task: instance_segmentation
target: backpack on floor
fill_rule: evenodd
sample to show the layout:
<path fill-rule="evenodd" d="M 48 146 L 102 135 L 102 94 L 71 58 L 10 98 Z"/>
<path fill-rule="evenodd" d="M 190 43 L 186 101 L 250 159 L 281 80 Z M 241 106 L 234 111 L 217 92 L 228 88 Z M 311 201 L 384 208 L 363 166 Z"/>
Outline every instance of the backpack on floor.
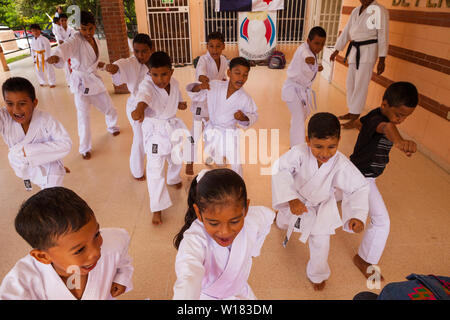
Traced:
<path fill-rule="evenodd" d="M 268 67 L 271 69 L 282 69 L 285 67 L 286 63 L 285 55 L 282 52 L 278 51 L 274 51 L 272 55 L 269 57 L 268 62 Z"/>

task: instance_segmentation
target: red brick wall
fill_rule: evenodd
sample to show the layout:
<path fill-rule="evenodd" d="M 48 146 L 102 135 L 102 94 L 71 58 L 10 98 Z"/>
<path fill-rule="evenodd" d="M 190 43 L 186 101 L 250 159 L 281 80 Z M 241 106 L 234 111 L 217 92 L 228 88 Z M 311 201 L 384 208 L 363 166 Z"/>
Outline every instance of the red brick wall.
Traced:
<path fill-rule="evenodd" d="M 105 34 L 106 36 L 108 52 L 110 63 L 112 63 L 122 58 L 128 58 L 130 55 L 128 43 L 127 32 L 123 2 L 122 0 L 100 0 L 100 3 Z M 128 93 L 126 86 L 115 87 L 115 93 Z"/>

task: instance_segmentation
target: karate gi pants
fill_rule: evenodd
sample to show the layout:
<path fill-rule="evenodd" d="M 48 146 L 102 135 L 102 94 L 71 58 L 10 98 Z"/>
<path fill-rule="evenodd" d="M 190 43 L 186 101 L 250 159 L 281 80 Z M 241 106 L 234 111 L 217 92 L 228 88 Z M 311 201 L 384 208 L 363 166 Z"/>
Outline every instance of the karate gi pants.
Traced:
<path fill-rule="evenodd" d="M 130 159 L 130 168 L 132 175 L 136 178 L 140 178 L 144 175 L 145 169 L 145 154 L 143 138 L 142 127 L 142 122 L 136 121 L 132 119 L 131 114 L 135 109 L 136 105 L 134 106 L 127 106 L 126 111 L 128 119 L 132 128 L 133 134 L 133 139 L 131 148 Z"/>
<path fill-rule="evenodd" d="M 303 105 L 300 99 L 295 99 L 294 101 L 286 102 L 287 105 L 291 113 L 290 132 L 290 147 L 303 143 L 305 143 L 305 119 L 309 116 L 310 112 L 309 108 Z"/>
<path fill-rule="evenodd" d="M 310 258 L 307 264 L 306 274 L 309 280 L 314 283 L 320 283 L 323 281 L 328 279 L 331 273 L 328 263 L 328 259 L 330 244 L 330 235 L 314 235 L 310 234 L 308 238 L 308 243 L 310 254 Z"/>
<path fill-rule="evenodd" d="M 179 164 L 172 162 L 171 155 L 156 155 L 152 153 L 147 153 L 147 164 L 146 169 L 148 190 L 150 199 L 150 210 L 153 212 L 162 211 L 172 206 L 172 202 L 167 188 L 164 169 L 165 161 L 168 163 L 167 172 L 167 185 L 174 185 L 181 182 L 180 172 L 182 167 L 181 163 Z"/>
<path fill-rule="evenodd" d="M 388 237 L 390 229 L 390 221 L 388 212 L 382 197 L 376 185 L 375 178 L 366 178 L 369 182 L 370 189 L 369 198 L 369 212 L 370 222 L 367 226 L 361 243 L 358 252 L 358 254 L 362 259 L 371 264 L 378 264 L 385 247 Z"/>
<path fill-rule="evenodd" d="M 369 85 L 370 83 L 375 62 L 372 63 L 360 63 L 359 68 L 360 69 L 356 69 L 356 63 L 350 63 L 348 69 L 346 83 L 347 94 L 346 92 L 347 104 L 349 109 L 349 113 L 354 114 L 361 114 L 365 107 L 368 91 Z"/>
<path fill-rule="evenodd" d="M 77 111 L 78 129 L 78 133 L 80 141 L 79 149 L 79 153 L 84 154 L 92 149 L 92 141 L 90 123 L 90 106 L 91 104 L 104 114 L 108 132 L 113 133 L 120 130 L 117 124 L 118 117 L 117 112 L 108 93 L 106 91 L 95 95 L 86 96 L 88 95 L 75 94 L 75 104 Z"/>
<path fill-rule="evenodd" d="M 38 70 L 37 64 L 35 64 L 35 71 L 40 85 L 46 85 L 47 83 L 46 76 L 45 78 L 45 73 L 47 74 L 48 84 L 52 86 L 53 84 L 54 86 L 56 82 L 56 78 L 54 69 L 53 65 L 51 65 L 46 62 L 45 61 L 44 67 L 44 71 L 42 71 L 42 62 L 40 62 L 40 66 Z"/>

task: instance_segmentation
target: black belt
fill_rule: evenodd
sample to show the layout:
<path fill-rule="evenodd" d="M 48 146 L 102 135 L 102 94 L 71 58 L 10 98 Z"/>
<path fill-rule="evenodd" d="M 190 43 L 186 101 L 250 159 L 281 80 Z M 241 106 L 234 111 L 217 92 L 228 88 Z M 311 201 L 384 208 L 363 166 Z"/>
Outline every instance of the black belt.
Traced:
<path fill-rule="evenodd" d="M 350 53 L 352 47 L 354 46 L 356 49 L 356 69 L 359 69 L 360 55 L 360 46 L 368 45 L 371 44 L 376 43 L 379 41 L 376 39 L 370 39 L 372 40 L 358 41 L 351 41 L 349 45 L 345 56 L 344 61 L 345 63 L 347 60 L 347 58 Z"/>

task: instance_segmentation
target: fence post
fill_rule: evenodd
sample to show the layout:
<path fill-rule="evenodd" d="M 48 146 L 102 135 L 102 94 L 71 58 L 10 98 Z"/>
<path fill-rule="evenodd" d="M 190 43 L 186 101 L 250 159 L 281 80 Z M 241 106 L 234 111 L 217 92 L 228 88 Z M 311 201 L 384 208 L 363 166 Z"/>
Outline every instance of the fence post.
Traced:
<path fill-rule="evenodd" d="M 0 61 L 1 71 L 6 72 L 6 71 L 10 71 L 10 70 L 7 64 L 6 60 L 4 56 L 3 51 L 1 44 L 0 45 Z"/>

